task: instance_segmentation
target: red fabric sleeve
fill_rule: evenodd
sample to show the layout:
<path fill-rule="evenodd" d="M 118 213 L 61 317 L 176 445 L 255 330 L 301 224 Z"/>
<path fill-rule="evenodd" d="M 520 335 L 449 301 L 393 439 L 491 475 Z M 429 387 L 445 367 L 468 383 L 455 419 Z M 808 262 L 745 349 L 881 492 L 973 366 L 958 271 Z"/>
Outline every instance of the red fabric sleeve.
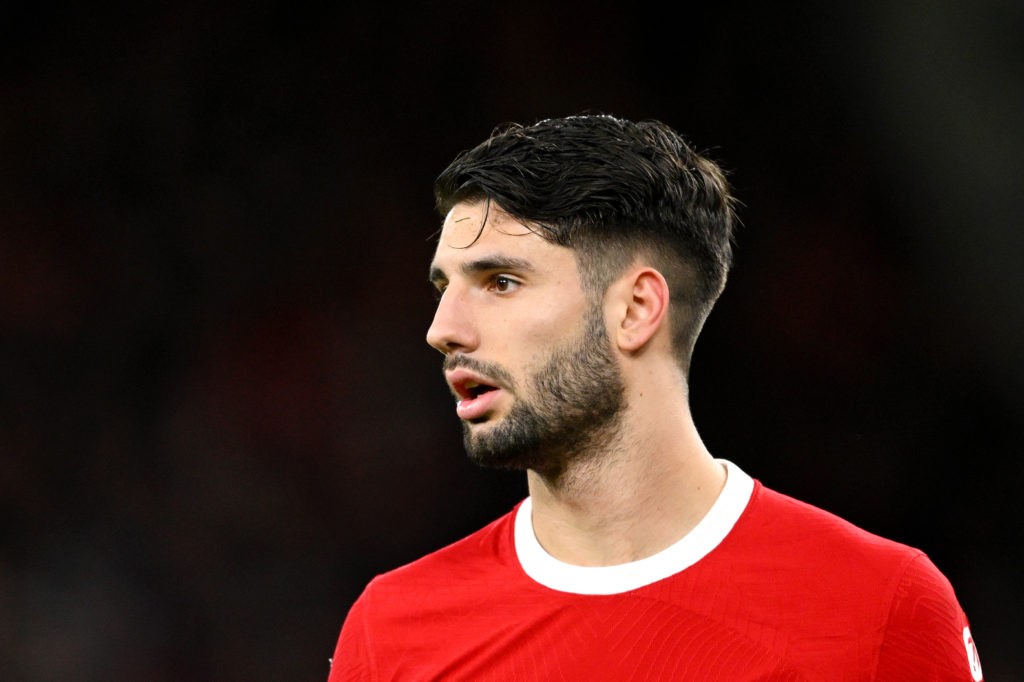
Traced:
<path fill-rule="evenodd" d="M 343 624 L 331 665 L 328 682 L 370 682 L 377 678 L 372 656 L 372 651 L 366 618 L 368 595 L 365 590 L 351 608 Z"/>
<path fill-rule="evenodd" d="M 879 682 L 904 682 L 909 680 L 924 682 L 979 682 L 983 679 L 980 664 L 966 617 L 955 596 L 952 585 L 923 553 L 910 563 L 895 593 L 892 610 L 880 651 L 875 680 Z"/>

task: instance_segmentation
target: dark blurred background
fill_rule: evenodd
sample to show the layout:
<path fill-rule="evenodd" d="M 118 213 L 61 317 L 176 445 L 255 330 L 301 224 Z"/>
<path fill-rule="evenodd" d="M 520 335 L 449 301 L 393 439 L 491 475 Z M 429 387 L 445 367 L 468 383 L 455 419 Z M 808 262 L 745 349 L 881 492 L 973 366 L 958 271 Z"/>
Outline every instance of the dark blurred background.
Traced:
<path fill-rule="evenodd" d="M 589 111 L 668 121 L 729 170 L 743 205 L 735 274 L 698 347 L 692 379 L 693 410 L 709 448 L 769 484 L 927 552 L 952 581 L 969 616 L 989 681 L 1024 677 L 1023 511 L 1024 333 L 1024 8 L 1010 1 L 891 3 L 875 0 L 746 7 L 603 7 L 601 3 L 343 2 L 317 12 L 290 4 L 156 3 L 123 7 L 24 3 L 6 10 L 0 37 L 0 680 L 324 681 L 342 619 L 367 579 L 468 533 L 509 508 L 526 492 L 520 475 L 479 471 L 463 459 L 459 428 L 433 352 L 423 342 L 434 302 L 424 279 L 439 220 L 432 208 L 431 181 L 458 151 L 482 141 L 495 124 Z"/>

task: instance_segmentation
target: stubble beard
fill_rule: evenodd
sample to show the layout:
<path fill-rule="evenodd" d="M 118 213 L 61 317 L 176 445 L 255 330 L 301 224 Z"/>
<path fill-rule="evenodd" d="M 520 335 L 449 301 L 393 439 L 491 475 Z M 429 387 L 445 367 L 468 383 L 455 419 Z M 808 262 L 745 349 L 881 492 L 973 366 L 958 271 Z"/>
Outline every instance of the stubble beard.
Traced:
<path fill-rule="evenodd" d="M 501 421 L 488 429 L 475 433 L 471 425 L 464 423 L 464 445 L 471 460 L 484 467 L 519 470 L 531 469 L 549 477 L 559 476 L 574 462 L 598 456 L 616 441 L 626 400 L 624 386 L 619 366 L 612 353 L 598 308 L 588 313 L 583 331 L 579 337 L 552 351 L 544 365 L 530 376 L 528 383 L 529 397 L 518 391 L 513 406 Z"/>

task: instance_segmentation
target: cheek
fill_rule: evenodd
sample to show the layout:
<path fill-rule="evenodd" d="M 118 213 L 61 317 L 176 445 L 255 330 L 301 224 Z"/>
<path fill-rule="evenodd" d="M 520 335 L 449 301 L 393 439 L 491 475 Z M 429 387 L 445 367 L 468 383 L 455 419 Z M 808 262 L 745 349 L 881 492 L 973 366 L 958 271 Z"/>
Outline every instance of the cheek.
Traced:
<path fill-rule="evenodd" d="M 517 382 L 522 382 L 534 371 L 545 362 L 550 353 L 550 349 L 561 344 L 565 337 L 560 320 L 547 318 L 526 320 L 509 318 L 495 320 L 489 327 L 492 332 L 488 350 L 485 354 L 487 358 L 496 362 L 515 376 Z"/>
<path fill-rule="evenodd" d="M 542 349 L 560 345 L 569 339 L 577 335 L 582 321 L 582 312 L 574 308 L 569 309 L 540 306 L 532 311 L 530 316 L 523 322 L 511 326 L 514 335 L 527 343 Z"/>
<path fill-rule="evenodd" d="M 575 312 L 549 317 L 539 318 L 513 328 L 513 332 L 504 346 L 505 357 L 509 360 L 511 367 L 522 377 L 528 377 L 547 365 L 556 350 L 564 349 L 568 344 L 577 342 L 581 335 L 582 318 Z"/>
<path fill-rule="evenodd" d="M 552 286 L 530 291 L 528 296 L 523 296 L 517 300 L 504 300 L 501 305 L 489 306 L 481 311 L 480 330 L 490 330 L 490 345 L 494 359 L 506 363 L 511 370 L 534 367 L 550 355 L 550 351 L 579 337 L 584 326 L 588 309 L 587 301 L 581 292 L 575 292 L 567 285 L 562 289 Z"/>

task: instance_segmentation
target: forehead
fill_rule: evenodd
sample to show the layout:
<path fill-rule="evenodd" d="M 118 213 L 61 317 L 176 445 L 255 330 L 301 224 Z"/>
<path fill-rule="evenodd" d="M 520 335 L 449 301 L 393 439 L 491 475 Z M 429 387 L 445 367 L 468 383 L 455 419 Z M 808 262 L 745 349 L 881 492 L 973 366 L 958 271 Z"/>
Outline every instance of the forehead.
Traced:
<path fill-rule="evenodd" d="M 529 260 L 539 267 L 548 263 L 562 267 L 566 261 L 572 262 L 575 271 L 575 259 L 571 250 L 548 241 L 521 220 L 510 215 L 495 203 L 482 200 L 473 202 L 460 202 L 451 209 L 446 217 L 438 241 L 431 270 L 448 271 L 459 267 L 461 263 L 480 258 L 482 254 L 510 256 Z"/>
<path fill-rule="evenodd" d="M 443 247 L 463 249 L 485 238 L 493 239 L 498 236 L 525 236 L 534 232 L 527 225 L 510 215 L 495 203 L 483 200 L 471 202 L 461 202 L 452 207 L 445 219 L 438 242 L 438 250 Z"/>

